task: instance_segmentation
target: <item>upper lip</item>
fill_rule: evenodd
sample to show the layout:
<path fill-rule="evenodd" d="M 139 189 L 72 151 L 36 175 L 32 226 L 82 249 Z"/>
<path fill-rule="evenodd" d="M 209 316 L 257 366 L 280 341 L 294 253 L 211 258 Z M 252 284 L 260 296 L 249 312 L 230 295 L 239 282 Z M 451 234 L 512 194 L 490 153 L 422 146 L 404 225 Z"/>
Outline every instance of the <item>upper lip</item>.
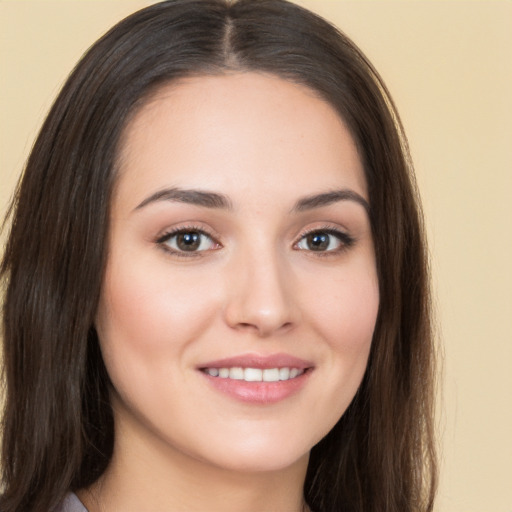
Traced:
<path fill-rule="evenodd" d="M 284 353 L 279 353 L 268 355 L 253 354 L 249 353 L 215 360 L 207 362 L 198 366 L 199 369 L 208 368 L 224 368 L 228 367 L 257 368 L 261 369 L 282 368 L 286 367 L 291 368 L 304 369 L 313 367 L 313 363 L 309 361 Z"/>

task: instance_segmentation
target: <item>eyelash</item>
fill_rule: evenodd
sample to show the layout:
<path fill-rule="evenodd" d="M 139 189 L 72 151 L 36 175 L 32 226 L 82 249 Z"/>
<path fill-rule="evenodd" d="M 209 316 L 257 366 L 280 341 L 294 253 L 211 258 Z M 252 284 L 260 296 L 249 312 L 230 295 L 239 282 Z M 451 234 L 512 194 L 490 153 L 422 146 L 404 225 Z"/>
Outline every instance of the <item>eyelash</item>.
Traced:
<path fill-rule="evenodd" d="M 195 258 L 203 256 L 203 253 L 220 248 L 221 244 L 217 241 L 217 237 L 197 226 L 186 226 L 170 230 L 162 235 L 156 240 L 156 244 L 164 251 L 178 257 Z M 349 249 L 356 242 L 355 238 L 340 230 L 326 225 L 325 227 L 313 228 L 301 233 L 298 241 L 293 244 L 294 250 L 310 252 L 319 257 L 326 257 L 341 253 Z M 192 233 L 207 237 L 218 247 L 213 249 L 198 251 L 185 251 L 173 249 L 166 244 L 173 238 L 181 234 L 191 234 Z M 325 251 L 317 251 L 305 249 L 301 249 L 296 247 L 311 234 L 322 234 L 334 237 L 340 242 L 340 247 Z"/>
<path fill-rule="evenodd" d="M 218 238 L 200 227 L 191 225 L 191 226 L 180 227 L 166 232 L 157 239 L 156 243 L 162 250 L 175 256 L 188 258 L 199 257 L 203 256 L 203 253 L 208 251 L 189 251 L 191 252 L 176 250 L 165 244 L 173 238 L 181 234 L 188 234 L 193 233 L 207 237 L 212 240 L 213 243 L 220 247 L 222 245 L 215 239 Z"/>
<path fill-rule="evenodd" d="M 323 251 L 318 251 L 302 249 L 313 254 L 318 257 L 327 257 L 339 254 L 347 250 L 354 245 L 356 241 L 354 237 L 345 232 L 331 226 L 325 226 L 323 227 L 317 227 L 307 230 L 301 234 L 299 240 L 293 245 L 295 247 L 308 236 L 314 234 L 325 234 L 336 238 L 340 243 L 340 247 L 331 250 Z"/>

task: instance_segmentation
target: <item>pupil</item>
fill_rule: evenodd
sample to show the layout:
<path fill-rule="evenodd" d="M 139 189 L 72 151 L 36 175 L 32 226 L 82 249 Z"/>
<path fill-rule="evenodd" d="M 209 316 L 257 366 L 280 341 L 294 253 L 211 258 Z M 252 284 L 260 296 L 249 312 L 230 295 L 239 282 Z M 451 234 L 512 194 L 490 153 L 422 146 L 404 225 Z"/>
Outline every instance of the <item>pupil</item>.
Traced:
<path fill-rule="evenodd" d="M 194 251 L 199 247 L 200 243 L 200 234 L 192 232 L 190 233 L 182 233 L 178 235 L 177 240 L 177 245 L 181 250 L 186 251 Z"/>
<path fill-rule="evenodd" d="M 308 235 L 307 240 L 310 249 L 315 251 L 324 250 L 328 248 L 329 242 L 329 235 L 325 234 L 320 234 L 312 234 Z"/>

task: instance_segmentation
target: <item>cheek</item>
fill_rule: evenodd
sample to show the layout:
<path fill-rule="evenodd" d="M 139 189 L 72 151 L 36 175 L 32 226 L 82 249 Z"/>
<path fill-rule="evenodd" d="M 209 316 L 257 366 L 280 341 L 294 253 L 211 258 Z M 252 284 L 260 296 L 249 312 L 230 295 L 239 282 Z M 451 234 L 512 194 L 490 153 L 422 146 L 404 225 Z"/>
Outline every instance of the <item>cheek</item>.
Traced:
<path fill-rule="evenodd" d="M 349 357 L 350 355 L 357 356 L 360 352 L 364 354 L 368 352 L 375 326 L 379 305 L 379 294 L 377 278 L 374 272 L 352 272 L 348 271 L 325 281 L 322 286 L 317 286 L 317 292 L 310 298 L 312 323 L 326 341 L 333 352 Z"/>
<path fill-rule="evenodd" d="M 162 268 L 158 265 L 143 265 L 139 258 L 136 264 L 131 265 L 122 261 L 108 269 L 98 311 L 96 325 L 106 359 L 127 361 L 130 357 L 153 362 L 158 366 L 171 359 L 163 359 L 164 355 L 177 355 L 184 350 L 188 343 L 205 330 L 216 310 L 218 300 L 213 293 L 214 289 L 197 291 L 202 276 L 197 276 L 192 281 L 187 273 L 170 273 L 168 268 Z"/>
<path fill-rule="evenodd" d="M 310 323 L 324 342 L 322 351 L 323 375 L 324 380 L 323 393 L 316 403 L 318 417 L 325 417 L 328 429 L 332 428 L 343 414 L 355 395 L 360 385 L 366 369 L 379 306 L 379 295 L 378 284 L 375 272 L 357 272 L 353 268 L 352 272 L 344 272 L 323 282 L 318 282 L 317 293 L 310 297 Z"/>

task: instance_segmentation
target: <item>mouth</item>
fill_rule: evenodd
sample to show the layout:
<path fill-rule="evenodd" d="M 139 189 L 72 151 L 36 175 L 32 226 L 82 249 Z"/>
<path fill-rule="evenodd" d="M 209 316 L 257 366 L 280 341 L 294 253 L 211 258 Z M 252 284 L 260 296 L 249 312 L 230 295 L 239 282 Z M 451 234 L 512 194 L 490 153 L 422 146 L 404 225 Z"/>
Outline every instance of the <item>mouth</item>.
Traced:
<path fill-rule="evenodd" d="M 216 390 L 240 401 L 245 402 L 264 404 L 279 402 L 300 391 L 309 379 L 314 367 L 312 362 L 304 360 L 285 354 L 277 354 L 269 356 L 263 356 L 248 354 L 209 362 L 196 368 L 206 377 L 208 383 Z"/>
<path fill-rule="evenodd" d="M 292 367 L 270 368 L 259 368 L 245 367 L 215 367 L 201 368 L 202 371 L 212 377 L 223 379 L 242 380 L 246 382 L 272 382 L 287 381 L 301 376 L 308 368 L 305 369 Z"/>

